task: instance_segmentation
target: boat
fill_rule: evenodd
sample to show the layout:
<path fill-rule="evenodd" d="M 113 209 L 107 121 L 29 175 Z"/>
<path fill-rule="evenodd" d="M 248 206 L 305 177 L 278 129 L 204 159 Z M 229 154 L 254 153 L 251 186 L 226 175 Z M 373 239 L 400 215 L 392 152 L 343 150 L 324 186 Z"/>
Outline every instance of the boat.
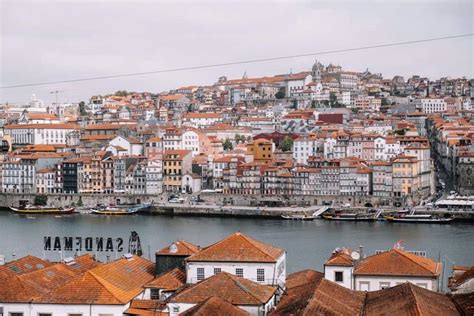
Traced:
<path fill-rule="evenodd" d="M 380 212 L 374 213 L 347 213 L 337 212 L 337 211 L 334 213 L 326 214 L 322 215 L 323 218 L 328 220 L 339 221 L 373 221 L 377 220 L 380 214 Z"/>
<path fill-rule="evenodd" d="M 74 207 L 70 207 L 66 208 L 58 207 L 36 206 L 33 206 L 27 205 L 26 206 L 18 208 L 12 207 L 9 209 L 16 213 L 21 214 L 69 214 L 74 213 L 75 209 Z"/>
<path fill-rule="evenodd" d="M 289 220 L 295 220 L 310 221 L 315 219 L 316 217 L 311 215 L 301 214 L 294 214 L 290 215 L 281 215 L 282 218 Z"/>
<path fill-rule="evenodd" d="M 392 222 L 415 223 L 436 223 L 440 224 L 449 223 L 456 219 L 452 216 L 446 217 L 441 217 L 430 214 L 415 214 L 415 210 L 409 211 L 403 210 L 398 212 L 394 215 L 388 215 L 383 218 L 386 220 Z"/>
<path fill-rule="evenodd" d="M 441 224 L 453 222 L 452 221 L 456 218 L 452 217 L 436 217 L 432 215 L 428 214 L 407 214 L 409 215 L 399 216 L 387 216 L 383 217 L 388 221 L 391 222 L 414 223 L 436 223 Z"/>
<path fill-rule="evenodd" d="M 127 207 L 99 206 L 98 207 L 91 210 L 92 215 L 93 214 L 104 215 L 131 215 L 146 211 L 151 207 L 151 204 L 147 203 L 143 203 L 145 204 L 136 205 L 131 207 Z"/>

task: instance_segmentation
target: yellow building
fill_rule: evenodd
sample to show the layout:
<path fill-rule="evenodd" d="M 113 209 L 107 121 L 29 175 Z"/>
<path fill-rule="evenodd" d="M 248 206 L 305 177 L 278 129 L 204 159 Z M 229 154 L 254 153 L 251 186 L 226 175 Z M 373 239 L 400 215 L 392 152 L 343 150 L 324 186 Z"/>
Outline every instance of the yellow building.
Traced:
<path fill-rule="evenodd" d="M 273 142 L 269 140 L 261 138 L 261 139 L 254 140 L 252 143 L 247 144 L 247 151 L 253 155 L 253 159 L 255 163 L 263 163 L 261 164 L 271 163 L 273 160 Z"/>
<path fill-rule="evenodd" d="M 394 197 L 401 197 L 411 195 L 412 197 L 414 193 L 418 191 L 419 185 L 419 172 L 418 174 L 419 166 L 418 167 L 419 162 L 417 158 L 412 156 L 398 155 L 393 161 L 393 169 L 392 173 L 393 181 L 393 193 Z"/>
<path fill-rule="evenodd" d="M 164 190 L 167 192 L 180 192 L 182 184 L 182 176 L 187 173 L 190 173 L 192 168 L 192 151 L 188 150 L 166 150 L 163 155 L 163 180 Z"/>

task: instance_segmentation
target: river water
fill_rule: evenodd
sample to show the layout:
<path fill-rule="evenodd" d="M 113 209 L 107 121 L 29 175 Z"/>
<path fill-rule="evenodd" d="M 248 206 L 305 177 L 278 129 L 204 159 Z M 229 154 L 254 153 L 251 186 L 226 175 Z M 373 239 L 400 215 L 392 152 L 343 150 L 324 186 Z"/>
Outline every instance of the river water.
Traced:
<path fill-rule="evenodd" d="M 433 224 L 408 224 L 380 222 L 335 222 L 320 220 L 305 222 L 274 219 L 220 218 L 213 217 L 147 216 L 138 215 L 130 216 L 106 216 L 81 214 L 58 217 L 46 215 L 38 215 L 31 218 L 7 212 L 0 212 L 0 255 L 4 255 L 7 261 L 11 260 L 13 252 L 19 257 L 29 254 L 57 261 L 59 257 L 58 252 L 43 252 L 43 236 L 102 237 L 122 237 L 126 247 L 131 231 L 138 231 L 145 257 L 150 257 L 154 261 L 154 252 L 166 246 L 176 239 L 184 239 L 201 246 L 205 246 L 217 241 L 236 231 L 240 231 L 254 238 L 287 250 L 287 265 L 289 273 L 307 268 L 323 271 L 323 264 L 335 248 L 344 246 L 356 249 L 363 245 L 365 255 L 373 254 L 375 250 L 390 249 L 398 240 L 405 240 L 405 249 L 426 251 L 429 258 L 446 260 L 446 273 L 450 274 L 453 263 L 460 265 L 474 265 L 474 224 L 454 223 L 445 225 Z M 105 254 L 98 254 L 99 260 L 105 260 Z"/>

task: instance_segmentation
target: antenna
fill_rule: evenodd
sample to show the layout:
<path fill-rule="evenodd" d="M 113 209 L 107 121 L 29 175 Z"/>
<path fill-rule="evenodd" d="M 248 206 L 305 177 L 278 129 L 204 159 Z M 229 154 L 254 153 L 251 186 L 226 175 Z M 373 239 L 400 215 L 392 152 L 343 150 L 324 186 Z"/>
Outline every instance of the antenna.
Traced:
<path fill-rule="evenodd" d="M 65 90 L 54 90 L 56 91 L 51 91 L 50 94 L 55 94 L 55 102 L 57 105 L 58 101 L 58 94 L 67 91 Z"/>

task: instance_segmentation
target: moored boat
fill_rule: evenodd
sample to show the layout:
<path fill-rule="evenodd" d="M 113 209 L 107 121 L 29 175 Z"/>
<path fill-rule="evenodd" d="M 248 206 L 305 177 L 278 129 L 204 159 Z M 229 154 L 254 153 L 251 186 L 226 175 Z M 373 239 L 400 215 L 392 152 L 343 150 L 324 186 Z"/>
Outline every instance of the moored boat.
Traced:
<path fill-rule="evenodd" d="M 323 218 L 328 220 L 341 221 L 373 221 L 377 220 L 379 216 L 379 212 L 375 213 L 348 213 L 337 212 L 333 213 L 327 214 L 322 215 Z"/>
<path fill-rule="evenodd" d="M 311 215 L 301 214 L 294 214 L 290 215 L 281 215 L 282 218 L 290 220 L 295 220 L 310 221 L 315 219 L 315 217 Z"/>
<path fill-rule="evenodd" d="M 10 211 L 11 210 L 16 213 L 21 214 L 69 214 L 74 213 L 75 209 L 74 207 L 65 208 L 59 207 L 55 207 L 35 206 L 31 206 L 27 205 L 26 207 L 20 208 L 10 207 Z"/>
<path fill-rule="evenodd" d="M 436 217 L 432 215 L 428 214 L 412 214 L 414 215 L 409 214 L 411 215 L 397 216 L 385 216 L 384 218 L 388 221 L 392 222 L 413 223 L 426 223 L 443 224 L 452 222 L 454 219 L 454 217 Z"/>
<path fill-rule="evenodd" d="M 107 206 L 109 207 L 100 206 L 96 208 L 91 210 L 92 215 L 93 214 L 104 215 L 131 215 L 139 213 L 149 209 L 152 205 L 148 203 L 143 203 L 145 204 L 142 204 L 126 208 L 124 207 L 117 207 Z"/>

